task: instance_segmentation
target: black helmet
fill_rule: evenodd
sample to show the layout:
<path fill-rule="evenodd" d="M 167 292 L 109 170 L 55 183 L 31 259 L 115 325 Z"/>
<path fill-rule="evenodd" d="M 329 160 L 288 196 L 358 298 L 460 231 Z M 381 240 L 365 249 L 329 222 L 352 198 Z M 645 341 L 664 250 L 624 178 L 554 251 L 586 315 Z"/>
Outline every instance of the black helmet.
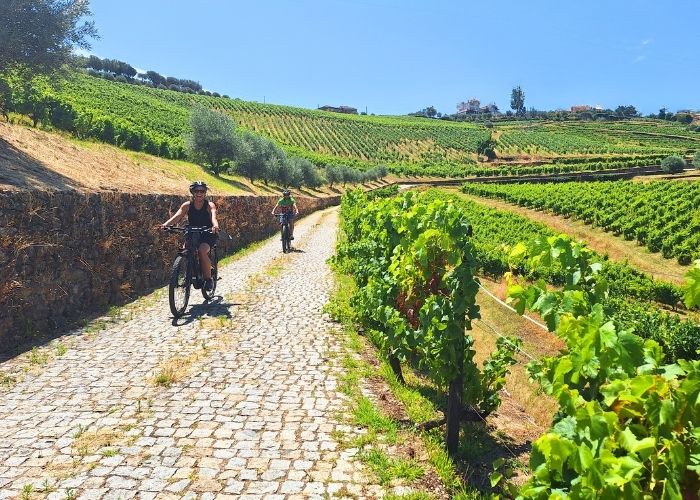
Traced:
<path fill-rule="evenodd" d="M 194 190 L 198 188 L 206 190 L 208 190 L 208 187 L 206 183 L 200 180 L 194 182 L 189 186 L 189 190 L 191 194 L 194 194 Z"/>
<path fill-rule="evenodd" d="M 284 195 L 282 196 L 289 196 L 291 194 L 290 191 L 291 190 L 285 189 L 282 194 Z"/>

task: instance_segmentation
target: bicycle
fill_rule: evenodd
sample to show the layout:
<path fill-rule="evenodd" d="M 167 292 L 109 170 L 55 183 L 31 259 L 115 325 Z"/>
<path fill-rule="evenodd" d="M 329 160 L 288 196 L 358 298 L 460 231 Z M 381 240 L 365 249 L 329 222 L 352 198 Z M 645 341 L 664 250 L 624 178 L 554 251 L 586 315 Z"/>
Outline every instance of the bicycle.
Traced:
<path fill-rule="evenodd" d="M 169 303 L 171 312 L 175 318 L 182 317 L 187 307 L 190 295 L 190 286 L 200 290 L 206 302 L 214 299 L 218 276 L 218 260 L 216 244 L 212 245 L 209 253 L 212 266 L 212 290 L 206 290 L 205 281 L 202 275 L 198 249 L 202 233 L 213 233 L 210 227 L 186 227 L 169 227 L 165 229 L 169 232 L 183 233 L 185 237 L 185 243 L 178 253 L 172 265 L 169 286 Z"/>
<path fill-rule="evenodd" d="M 289 221 L 290 214 L 286 213 L 276 215 L 278 216 L 281 227 L 281 233 L 282 249 L 283 253 L 287 253 L 292 251 L 291 244 L 291 238 L 290 219 Z"/>

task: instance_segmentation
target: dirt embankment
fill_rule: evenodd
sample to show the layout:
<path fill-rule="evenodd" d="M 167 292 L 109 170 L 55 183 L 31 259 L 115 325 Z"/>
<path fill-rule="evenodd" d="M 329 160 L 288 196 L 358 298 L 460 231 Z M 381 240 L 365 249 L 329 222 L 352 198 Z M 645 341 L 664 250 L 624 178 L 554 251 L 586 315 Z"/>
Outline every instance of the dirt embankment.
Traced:
<path fill-rule="evenodd" d="M 80 143 L 58 134 L 0 122 L 0 190 L 27 190 L 60 191 L 70 190 L 87 191 L 154 192 L 166 194 L 181 194 L 188 182 L 185 176 L 173 173 L 168 160 L 129 153 L 112 146 L 94 143 Z"/>

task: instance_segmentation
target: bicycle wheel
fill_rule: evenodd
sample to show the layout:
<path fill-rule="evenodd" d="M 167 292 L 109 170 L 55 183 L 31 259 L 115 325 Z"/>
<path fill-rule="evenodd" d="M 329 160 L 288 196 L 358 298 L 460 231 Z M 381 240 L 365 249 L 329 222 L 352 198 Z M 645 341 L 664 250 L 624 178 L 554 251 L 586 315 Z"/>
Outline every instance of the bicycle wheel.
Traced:
<path fill-rule="evenodd" d="M 284 224 L 282 228 L 282 245 L 283 253 L 285 253 L 289 252 L 290 248 L 290 241 L 289 228 L 288 224 Z"/>
<path fill-rule="evenodd" d="M 211 290 L 207 291 L 204 285 L 201 290 L 204 299 L 208 301 L 214 299 L 217 284 L 218 274 L 218 260 L 216 247 L 213 247 L 210 255 L 211 259 L 212 271 L 212 283 L 213 285 Z"/>
<path fill-rule="evenodd" d="M 189 260 L 186 256 L 178 255 L 175 260 L 172 267 L 169 288 L 169 303 L 171 312 L 175 318 L 181 317 L 185 311 L 189 300 L 191 280 L 191 273 L 189 267 Z"/>

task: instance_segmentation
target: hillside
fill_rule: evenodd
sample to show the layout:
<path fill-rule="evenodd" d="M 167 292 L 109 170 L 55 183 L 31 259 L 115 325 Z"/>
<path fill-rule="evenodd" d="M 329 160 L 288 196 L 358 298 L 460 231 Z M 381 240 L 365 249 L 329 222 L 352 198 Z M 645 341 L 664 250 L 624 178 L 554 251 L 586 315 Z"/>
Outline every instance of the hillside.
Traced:
<path fill-rule="evenodd" d="M 395 172 L 405 174 L 464 175 L 476 173 L 475 169 L 492 168 L 490 164 L 477 164 L 477 146 L 487 138 L 493 139 L 499 160 L 494 164 L 523 165 L 554 162 L 617 161 L 626 166 L 656 163 L 660 157 L 671 154 L 686 154 L 700 149 L 700 134 L 679 123 L 654 120 L 640 120 L 616 122 L 499 122 L 488 128 L 481 124 L 459 123 L 425 118 L 345 115 L 328 112 L 171 91 L 110 81 L 77 73 L 71 80 L 63 83 L 55 92 L 55 99 L 68 105 L 76 113 L 75 128 L 78 136 L 93 137 L 128 148 L 179 159 L 184 155 L 183 135 L 187 133 L 190 108 L 196 104 L 224 111 L 232 116 L 242 127 L 273 139 L 291 154 L 306 157 L 318 164 L 347 164 L 362 167 L 386 162 Z"/>
<path fill-rule="evenodd" d="M 91 191 L 108 191 L 173 194 L 183 194 L 191 180 L 204 179 L 210 186 L 214 195 L 267 194 L 279 192 L 276 186 L 253 185 L 248 180 L 235 176 L 214 177 L 197 165 L 183 161 L 166 159 L 144 153 L 128 151 L 110 145 L 79 140 L 60 134 L 0 122 L 0 191 L 33 189 L 52 191 L 68 190 Z M 304 195 L 323 196 L 329 189 L 318 191 L 304 190 Z"/>

